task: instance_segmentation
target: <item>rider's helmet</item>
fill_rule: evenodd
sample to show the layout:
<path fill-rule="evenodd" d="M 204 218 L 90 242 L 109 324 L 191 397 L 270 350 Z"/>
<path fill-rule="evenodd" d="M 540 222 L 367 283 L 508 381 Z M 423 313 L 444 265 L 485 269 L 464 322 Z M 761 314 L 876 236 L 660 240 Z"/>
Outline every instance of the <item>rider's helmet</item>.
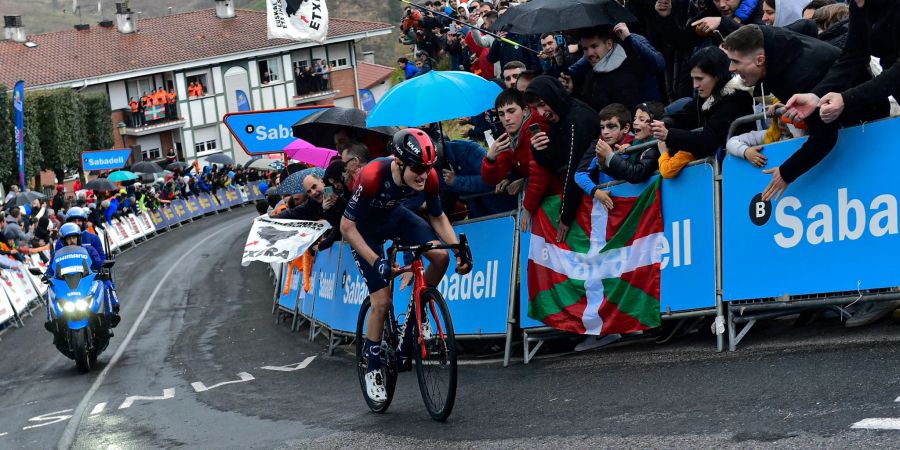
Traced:
<path fill-rule="evenodd" d="M 391 145 L 391 151 L 404 166 L 408 166 L 421 173 L 430 168 L 434 165 L 437 157 L 437 151 L 430 137 L 423 131 L 419 129 L 412 128 L 401 130 L 394 134 Z"/>
<path fill-rule="evenodd" d="M 87 220 L 87 214 L 86 210 L 80 207 L 74 206 L 67 211 L 66 218 L 66 222 L 70 222 L 75 219 Z"/>
<path fill-rule="evenodd" d="M 82 231 L 78 225 L 74 223 L 67 223 L 62 225 L 60 229 L 60 238 L 64 240 L 68 237 L 75 236 L 79 237 L 79 245 Z"/>

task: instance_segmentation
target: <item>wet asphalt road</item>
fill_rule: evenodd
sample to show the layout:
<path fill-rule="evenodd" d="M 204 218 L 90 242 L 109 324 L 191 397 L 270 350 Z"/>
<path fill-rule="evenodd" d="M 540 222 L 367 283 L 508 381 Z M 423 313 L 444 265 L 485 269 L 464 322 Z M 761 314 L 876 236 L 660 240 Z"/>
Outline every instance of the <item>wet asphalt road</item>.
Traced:
<path fill-rule="evenodd" d="M 293 334 L 285 323 L 275 325 L 271 313 L 271 282 L 262 264 L 240 267 L 240 255 L 254 211 L 241 208 L 172 230 L 121 255 L 115 268 L 124 315 L 115 337 L 93 372 L 83 376 L 51 344 L 51 336 L 41 326 L 43 311 L 26 320 L 27 327 L 4 334 L 0 343 L 0 449 L 72 447 L 77 449 L 383 447 L 706 448 L 900 448 L 900 432 L 850 428 L 864 419 L 900 417 L 900 324 L 888 322 L 860 330 L 847 330 L 830 320 L 799 329 L 778 325 L 751 333 L 737 353 L 714 354 L 711 338 L 689 337 L 662 347 L 646 339 L 591 352 L 552 356 L 525 366 L 518 360 L 509 369 L 489 360 L 460 367 L 459 397 L 449 422 L 441 424 L 430 421 L 421 402 L 414 374 L 402 374 L 396 399 L 386 415 L 369 414 L 363 402 L 348 347 L 326 357 L 322 341 L 308 343 L 306 330 Z M 891 425 L 890 421 L 869 422 L 880 428 Z"/>

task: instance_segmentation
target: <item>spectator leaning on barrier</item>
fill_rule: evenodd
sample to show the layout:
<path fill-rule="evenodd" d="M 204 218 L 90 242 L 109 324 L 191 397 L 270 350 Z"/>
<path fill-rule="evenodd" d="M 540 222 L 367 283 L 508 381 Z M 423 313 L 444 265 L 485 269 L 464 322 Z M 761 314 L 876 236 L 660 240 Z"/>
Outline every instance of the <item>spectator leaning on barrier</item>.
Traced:
<path fill-rule="evenodd" d="M 442 146 L 442 151 L 438 148 L 438 154 L 443 156 L 441 164 L 442 169 L 440 178 L 442 191 L 446 190 L 461 196 L 490 192 L 494 192 L 494 187 L 484 181 L 481 175 L 482 163 L 486 155 L 486 150 L 477 143 L 467 140 L 454 140 L 432 139 L 436 144 Z M 469 219 L 513 210 L 516 206 L 516 199 L 504 193 L 500 195 L 489 195 L 462 201 L 467 207 Z M 448 202 L 448 207 L 453 204 Z"/>
<path fill-rule="evenodd" d="M 716 155 L 717 150 L 725 146 L 731 124 L 738 117 L 753 114 L 752 87 L 746 85 L 740 77 L 733 76 L 729 71 L 729 58 L 719 47 L 707 47 L 695 54 L 688 63 L 691 68 L 691 76 L 697 95 L 679 111 L 665 116 L 662 120 L 655 120 L 651 125 L 652 133 L 659 141 L 664 142 L 668 151 L 664 152 L 662 147 L 659 165 L 661 176 L 670 178 L 676 176 L 687 163 L 694 159 L 701 159 Z M 746 124 L 743 131 L 752 130 L 752 124 Z"/>
<path fill-rule="evenodd" d="M 532 157 L 538 164 L 557 176 L 563 186 L 563 192 L 557 241 L 564 241 L 570 225 L 575 216 L 581 200 L 581 190 L 574 180 L 575 173 L 584 153 L 594 136 L 599 136 L 601 132 L 596 112 L 582 101 L 572 98 L 559 81 L 548 76 L 539 76 L 530 84 L 526 93 L 526 99 L 535 110 L 548 124 L 549 128 L 548 132 L 537 133 L 531 140 L 532 148 Z"/>
<path fill-rule="evenodd" d="M 523 182 L 528 179 L 532 163 L 531 152 L 531 139 L 533 135 L 529 128 L 532 124 L 536 125 L 545 133 L 548 129 L 546 123 L 526 102 L 523 94 L 516 89 L 507 89 L 500 94 L 494 102 L 497 114 L 505 132 L 499 136 L 489 148 L 481 165 L 481 176 L 488 185 L 495 185 L 498 192 L 504 191 L 511 195 L 516 195 L 521 191 Z M 526 194 L 526 203 L 539 204 L 544 194 L 544 189 L 538 189 L 540 183 L 529 181 L 529 190 Z M 529 192 L 534 196 L 538 198 L 529 198 Z"/>
<path fill-rule="evenodd" d="M 623 105 L 616 103 L 604 107 L 598 114 L 601 128 L 601 135 L 588 148 L 585 152 L 575 176 L 575 181 L 587 195 L 599 198 L 598 195 L 606 195 L 598 191 L 600 185 L 612 181 L 614 178 L 605 173 L 600 172 L 601 161 L 612 157 L 616 152 L 620 152 L 629 147 L 632 140 L 631 132 L 631 115 L 628 109 Z"/>
<path fill-rule="evenodd" d="M 731 61 L 730 70 L 740 75 L 747 85 L 759 86 L 761 93 L 770 92 L 780 99 L 791 98 L 796 94 L 814 91 L 841 54 L 840 50 L 819 40 L 778 28 L 764 26 L 748 25 L 733 33 L 725 39 L 723 46 Z M 837 140 L 839 126 L 837 122 L 825 123 L 819 114 L 810 114 L 805 120 L 809 133 L 809 139 L 780 166 L 763 171 L 773 177 L 763 192 L 762 200 L 767 201 L 781 196 L 790 184 L 821 161 L 833 148 Z M 851 124 L 863 120 L 887 116 L 889 105 L 886 94 L 880 101 L 874 100 L 841 120 L 841 124 Z M 858 85 L 871 78 L 867 69 L 869 60 L 868 55 L 864 60 L 851 61 L 841 72 L 846 79 L 840 80 L 840 84 L 846 86 Z M 801 96 L 802 107 L 811 113 L 816 107 L 816 101 L 810 102 L 808 96 Z M 791 115 L 789 100 L 787 115 Z"/>
<path fill-rule="evenodd" d="M 12 207 L 5 219 L 6 225 L 4 232 L 4 236 L 11 247 L 17 248 L 22 247 L 27 247 L 29 241 L 33 238 L 33 233 L 27 232 L 27 228 L 25 228 L 21 218 L 22 210 L 20 207 Z"/>

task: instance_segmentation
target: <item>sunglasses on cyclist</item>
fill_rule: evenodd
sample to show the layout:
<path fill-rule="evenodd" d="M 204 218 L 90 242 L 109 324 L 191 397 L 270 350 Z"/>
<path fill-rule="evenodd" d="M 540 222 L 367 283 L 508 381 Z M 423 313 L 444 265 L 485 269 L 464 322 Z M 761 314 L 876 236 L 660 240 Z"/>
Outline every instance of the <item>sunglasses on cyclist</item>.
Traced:
<path fill-rule="evenodd" d="M 422 175 L 428 172 L 432 167 L 433 166 L 419 165 L 407 165 L 406 167 L 412 172 L 417 175 Z"/>

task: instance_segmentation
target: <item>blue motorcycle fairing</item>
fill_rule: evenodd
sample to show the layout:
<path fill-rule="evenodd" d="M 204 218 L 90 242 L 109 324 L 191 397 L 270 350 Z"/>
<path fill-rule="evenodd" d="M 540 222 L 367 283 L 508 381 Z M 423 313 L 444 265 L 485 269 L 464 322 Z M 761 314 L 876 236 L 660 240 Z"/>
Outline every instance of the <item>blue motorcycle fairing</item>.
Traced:
<path fill-rule="evenodd" d="M 53 293 L 50 303 L 52 304 L 54 313 L 58 318 L 66 318 L 65 313 L 60 303 L 63 301 L 75 301 L 86 298 L 93 295 L 89 308 L 81 318 L 77 320 L 67 320 L 68 329 L 77 330 L 82 329 L 88 325 L 88 313 L 93 314 L 101 314 L 104 299 L 102 283 L 96 280 L 96 274 L 91 273 L 85 276 L 80 279 L 76 289 L 71 289 L 65 280 L 57 278 L 51 279 Z"/>

